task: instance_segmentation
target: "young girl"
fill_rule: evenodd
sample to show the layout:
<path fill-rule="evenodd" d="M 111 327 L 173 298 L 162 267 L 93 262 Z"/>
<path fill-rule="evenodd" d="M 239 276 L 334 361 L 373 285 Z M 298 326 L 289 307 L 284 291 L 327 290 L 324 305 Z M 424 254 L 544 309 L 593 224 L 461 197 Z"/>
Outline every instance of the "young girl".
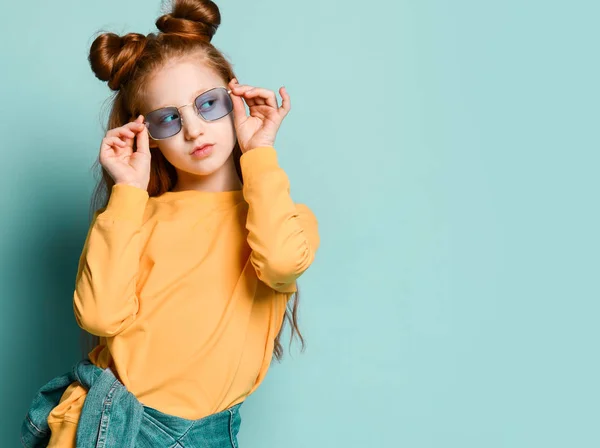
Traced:
<path fill-rule="evenodd" d="M 273 356 L 281 358 L 280 334 L 285 317 L 293 321 L 292 336 L 296 330 L 297 279 L 312 263 L 319 244 L 317 221 L 308 206 L 292 202 L 288 177 L 278 163 L 274 142 L 277 130 L 291 108 L 289 94 L 281 87 L 282 105 L 278 106 L 275 92 L 238 83 L 230 64 L 210 42 L 220 22 L 219 8 L 210 0 L 175 0 L 171 12 L 157 19 L 158 34 L 101 34 L 92 44 L 89 58 L 93 72 L 116 92 L 99 158 L 103 175 L 94 199 L 106 197 L 94 214 L 78 265 L 73 302 L 76 320 L 83 329 L 100 338 L 94 349 L 68 373 L 45 384 L 33 402 L 21 431 L 23 446 L 80 447 L 237 447 L 241 404 L 263 381 Z M 291 319 L 288 306 L 293 295 L 294 299 Z"/>

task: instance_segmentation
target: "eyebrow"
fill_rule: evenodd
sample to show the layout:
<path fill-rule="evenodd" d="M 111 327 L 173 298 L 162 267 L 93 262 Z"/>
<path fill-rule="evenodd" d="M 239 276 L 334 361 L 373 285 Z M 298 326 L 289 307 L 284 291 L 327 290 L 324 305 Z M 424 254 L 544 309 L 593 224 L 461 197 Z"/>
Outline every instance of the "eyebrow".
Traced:
<path fill-rule="evenodd" d="M 218 87 L 227 87 L 225 86 L 218 85 L 216 86 L 211 86 L 213 87 L 199 89 L 193 92 L 192 97 L 193 98 L 192 102 L 200 95 L 208 91 Z M 160 106 L 159 106 L 152 109 L 149 111 L 153 111 L 167 107 L 182 107 L 180 106 L 176 106 L 172 104 L 168 104 Z"/>

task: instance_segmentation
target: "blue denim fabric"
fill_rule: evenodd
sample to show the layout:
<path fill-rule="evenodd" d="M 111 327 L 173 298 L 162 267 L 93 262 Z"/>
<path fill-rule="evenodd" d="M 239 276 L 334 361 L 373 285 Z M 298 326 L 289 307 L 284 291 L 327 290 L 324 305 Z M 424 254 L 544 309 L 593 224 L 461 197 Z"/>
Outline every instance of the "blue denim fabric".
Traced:
<path fill-rule="evenodd" d="M 54 378 L 41 388 L 32 403 L 21 429 L 21 440 L 24 447 L 29 448 L 46 447 L 50 437 L 50 429 L 47 422 L 48 416 L 53 408 L 58 405 L 63 393 L 72 382 L 77 381 L 88 390 L 78 424 L 76 439 L 76 447 L 95 448 L 148 448 L 152 447 L 187 448 L 199 447 L 208 448 L 238 448 L 237 437 L 241 424 L 240 403 L 222 411 L 197 420 L 189 420 L 163 413 L 139 402 L 114 375 L 110 368 L 102 370 L 86 359 L 77 363 L 70 372 Z"/>

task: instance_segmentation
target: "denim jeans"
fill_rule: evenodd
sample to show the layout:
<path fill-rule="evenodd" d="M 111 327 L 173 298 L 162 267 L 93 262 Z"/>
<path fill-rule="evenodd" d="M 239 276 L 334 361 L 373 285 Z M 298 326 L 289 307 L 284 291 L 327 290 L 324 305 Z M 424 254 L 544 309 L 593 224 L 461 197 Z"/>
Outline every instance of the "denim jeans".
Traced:
<path fill-rule="evenodd" d="M 135 448 L 154 448 L 158 447 L 173 448 L 238 448 L 237 436 L 241 423 L 239 408 L 242 402 L 225 410 L 197 420 L 187 420 L 162 413 L 155 409 L 144 406 L 143 420 L 136 439 Z"/>
<path fill-rule="evenodd" d="M 77 363 L 70 372 L 54 378 L 42 387 L 33 401 L 21 428 L 21 442 L 27 448 L 46 447 L 50 436 L 47 418 L 52 409 L 59 404 L 62 394 L 72 382 L 77 381 L 88 390 L 77 427 L 77 448 L 162 448 L 238 448 L 237 437 L 241 422 L 239 411 L 242 402 L 220 412 L 195 420 L 190 420 L 163 413 L 138 401 L 114 375 L 110 368 L 101 369 L 86 359 Z"/>

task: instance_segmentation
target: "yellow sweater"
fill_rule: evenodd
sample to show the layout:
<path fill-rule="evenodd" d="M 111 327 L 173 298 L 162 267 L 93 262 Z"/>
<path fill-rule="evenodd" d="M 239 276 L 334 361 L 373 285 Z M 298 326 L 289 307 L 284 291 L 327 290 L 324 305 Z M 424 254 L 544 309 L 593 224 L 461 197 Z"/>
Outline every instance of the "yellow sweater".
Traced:
<path fill-rule="evenodd" d="M 89 354 L 92 362 L 103 369 L 110 365 L 119 379 L 143 404 L 182 418 L 198 419 L 223 410 L 242 401 L 261 384 L 272 360 L 274 340 L 281 327 L 287 301 L 296 289 L 296 279 L 310 266 L 320 243 L 317 220 L 307 205 L 294 203 L 290 196 L 289 178 L 278 164 L 275 148 L 267 146 L 252 149 L 241 156 L 241 165 L 244 182 L 242 190 L 220 192 L 180 191 L 149 198 L 147 191 L 121 183 L 113 187 L 107 206 L 95 212 L 79 262 L 73 301 L 76 320 L 82 328 L 101 337 L 101 343 Z M 76 425 L 87 390 L 73 382 L 48 418 L 52 433 L 51 446 L 74 447 Z"/>

